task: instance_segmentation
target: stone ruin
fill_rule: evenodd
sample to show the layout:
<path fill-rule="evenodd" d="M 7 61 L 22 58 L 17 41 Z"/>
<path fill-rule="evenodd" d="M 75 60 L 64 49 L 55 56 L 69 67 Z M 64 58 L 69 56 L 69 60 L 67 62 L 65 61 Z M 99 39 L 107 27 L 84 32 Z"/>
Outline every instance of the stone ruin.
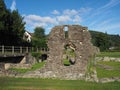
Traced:
<path fill-rule="evenodd" d="M 90 59 L 91 56 L 94 55 L 94 47 L 91 43 L 91 37 L 89 32 L 87 28 L 79 25 L 64 25 L 60 26 L 56 26 L 53 28 L 52 29 L 49 36 L 48 43 L 49 52 L 47 61 L 45 65 L 42 69 L 39 70 L 39 76 L 37 75 L 35 75 L 35 73 L 38 74 L 38 72 L 34 72 L 34 76 L 33 73 L 31 76 L 46 78 L 51 78 L 68 79 L 84 79 L 87 69 L 88 63 Z M 64 65 L 64 60 L 65 58 L 72 62 L 70 64 L 69 66 Z M 67 52 L 68 51 L 74 52 L 73 53 L 73 55 L 66 54 L 66 48 L 68 48 Z M 68 30 L 68 34 L 65 34 L 65 28 L 69 29 Z"/>

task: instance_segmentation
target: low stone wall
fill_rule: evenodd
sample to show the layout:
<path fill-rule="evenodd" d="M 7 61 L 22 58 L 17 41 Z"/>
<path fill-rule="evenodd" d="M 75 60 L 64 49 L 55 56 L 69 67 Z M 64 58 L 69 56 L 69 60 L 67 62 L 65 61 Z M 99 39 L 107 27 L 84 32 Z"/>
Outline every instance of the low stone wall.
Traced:
<path fill-rule="evenodd" d="M 102 83 L 106 83 L 110 82 L 119 81 L 120 83 L 120 77 L 114 77 L 110 78 L 105 78 L 99 79 L 99 82 Z"/>
<path fill-rule="evenodd" d="M 4 66 L 5 70 L 8 70 L 10 68 L 14 68 L 25 69 L 29 69 L 33 66 L 30 64 L 16 64 L 6 63 Z"/>
<path fill-rule="evenodd" d="M 4 67 L 4 63 L 0 63 L 0 76 L 2 74 L 5 69 Z"/>
<path fill-rule="evenodd" d="M 4 69 L 4 63 L 0 63 L 0 70 L 3 69 Z"/>
<path fill-rule="evenodd" d="M 111 61 L 120 62 L 120 58 L 108 57 L 97 57 L 96 56 L 95 61 Z"/>

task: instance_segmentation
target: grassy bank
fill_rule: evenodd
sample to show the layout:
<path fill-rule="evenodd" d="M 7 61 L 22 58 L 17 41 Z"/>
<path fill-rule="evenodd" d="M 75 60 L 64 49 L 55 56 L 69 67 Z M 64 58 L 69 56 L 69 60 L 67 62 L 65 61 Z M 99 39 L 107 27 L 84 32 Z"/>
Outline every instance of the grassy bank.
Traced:
<path fill-rule="evenodd" d="M 43 79 L 36 79 L 28 78 L 30 79 L 22 78 L 10 78 L 0 77 L 0 90 L 119 90 L 120 88 L 120 82 L 114 82 L 101 84 L 103 83 L 101 83 L 87 82 L 79 80 L 59 80 Z"/>

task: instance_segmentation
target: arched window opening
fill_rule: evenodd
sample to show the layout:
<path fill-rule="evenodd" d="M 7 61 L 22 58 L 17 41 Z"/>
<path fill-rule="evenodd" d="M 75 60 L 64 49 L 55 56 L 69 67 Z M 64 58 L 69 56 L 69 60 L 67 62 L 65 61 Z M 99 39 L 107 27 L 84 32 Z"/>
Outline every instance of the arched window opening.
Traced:
<path fill-rule="evenodd" d="M 76 60 L 75 59 L 76 55 L 75 54 L 75 47 L 72 46 L 70 42 L 68 45 L 67 43 L 64 47 L 64 53 L 63 60 L 64 66 L 67 66 L 74 65 Z"/>
<path fill-rule="evenodd" d="M 65 34 L 65 38 L 68 38 L 68 26 L 65 26 L 64 29 Z"/>

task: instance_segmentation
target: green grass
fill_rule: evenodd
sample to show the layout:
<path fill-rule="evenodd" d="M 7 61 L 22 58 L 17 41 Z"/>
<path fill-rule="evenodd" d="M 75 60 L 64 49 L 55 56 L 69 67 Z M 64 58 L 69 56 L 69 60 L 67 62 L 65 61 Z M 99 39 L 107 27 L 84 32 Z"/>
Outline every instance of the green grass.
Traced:
<path fill-rule="evenodd" d="M 99 57 L 105 57 L 106 56 L 111 57 L 115 57 L 120 58 L 120 52 L 101 52 L 101 53 L 96 56 Z"/>
<path fill-rule="evenodd" d="M 70 66 L 71 65 L 68 59 L 64 59 L 63 62 L 65 66 Z"/>
<path fill-rule="evenodd" d="M 102 68 L 98 67 L 95 69 L 97 70 L 97 74 L 98 78 L 107 78 L 116 77 L 120 77 L 120 70 L 106 70 Z"/>
<path fill-rule="evenodd" d="M 111 66 L 115 69 L 120 69 L 120 62 L 108 61 L 110 62 L 106 61 L 100 61 L 96 63 L 101 64 Z"/>
<path fill-rule="evenodd" d="M 96 66 L 98 67 L 96 67 L 97 73 L 98 78 L 104 78 L 108 77 L 106 78 L 115 77 L 120 77 L 120 62 L 112 62 L 108 61 L 110 62 L 101 61 L 96 63 L 99 64 L 110 66 L 114 69 L 112 70 L 107 70 L 101 67 Z"/>
<path fill-rule="evenodd" d="M 79 80 L 57 80 L 47 79 L 43 79 L 37 78 L 39 79 L 27 78 L 29 79 L 25 78 L 12 78 L 4 77 L 0 77 L 0 90 L 119 90 L 120 88 L 120 82 L 103 83 L 87 82 Z"/>
<path fill-rule="evenodd" d="M 37 63 L 33 65 L 31 69 L 22 69 L 14 68 L 10 68 L 10 70 L 12 70 L 16 71 L 20 73 L 25 73 L 26 72 L 35 70 L 40 68 L 44 66 L 45 62 L 40 62 L 42 63 Z"/>

